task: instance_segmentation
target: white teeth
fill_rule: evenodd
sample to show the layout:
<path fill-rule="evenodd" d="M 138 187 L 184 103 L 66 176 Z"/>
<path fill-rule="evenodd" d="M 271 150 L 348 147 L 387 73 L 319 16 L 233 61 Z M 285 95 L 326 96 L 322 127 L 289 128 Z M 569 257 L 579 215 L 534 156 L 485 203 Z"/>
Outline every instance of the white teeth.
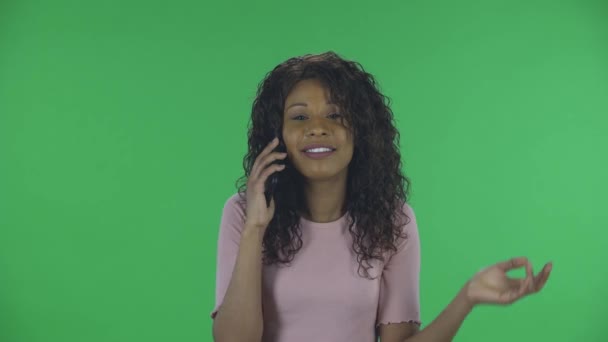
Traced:
<path fill-rule="evenodd" d="M 333 150 L 329 148 L 312 148 L 314 149 L 309 149 L 305 151 L 308 152 L 317 153 L 324 152 L 330 152 Z"/>

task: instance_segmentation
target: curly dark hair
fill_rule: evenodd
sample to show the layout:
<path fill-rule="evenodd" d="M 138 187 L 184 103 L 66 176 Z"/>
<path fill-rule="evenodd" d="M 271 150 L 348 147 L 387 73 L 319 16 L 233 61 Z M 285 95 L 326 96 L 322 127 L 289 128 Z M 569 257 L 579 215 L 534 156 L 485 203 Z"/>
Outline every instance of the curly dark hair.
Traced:
<path fill-rule="evenodd" d="M 369 279 L 370 259 L 384 260 L 384 252 L 397 252 L 397 241 L 399 237 L 407 238 L 402 229 L 410 220 L 405 214 L 406 222 L 402 224 L 397 223 L 407 200 L 410 182 L 401 172 L 401 158 L 399 148 L 399 133 L 394 124 L 394 118 L 390 106 L 390 99 L 379 91 L 374 76 L 366 72 L 358 62 L 346 60 L 331 51 L 316 55 L 309 54 L 291 58 L 275 67 L 260 83 L 252 107 L 252 113 L 248 128 L 248 151 L 243 160 L 244 175 L 236 181 L 241 203 L 245 202 L 246 184 L 256 158 L 274 137 L 276 129 L 282 127 L 285 99 L 297 82 L 308 79 L 318 79 L 328 90 L 330 99 L 339 106 L 354 135 L 354 147 L 353 156 L 348 168 L 347 190 L 345 196 L 345 207 L 348 212 L 347 219 L 360 271 L 363 266 Z M 278 174 L 279 182 L 275 194 L 275 212 L 263 238 L 263 264 L 276 263 L 289 264 L 302 246 L 299 210 L 305 205 L 303 190 L 303 177 L 288 160 L 284 160 L 286 168 Z"/>

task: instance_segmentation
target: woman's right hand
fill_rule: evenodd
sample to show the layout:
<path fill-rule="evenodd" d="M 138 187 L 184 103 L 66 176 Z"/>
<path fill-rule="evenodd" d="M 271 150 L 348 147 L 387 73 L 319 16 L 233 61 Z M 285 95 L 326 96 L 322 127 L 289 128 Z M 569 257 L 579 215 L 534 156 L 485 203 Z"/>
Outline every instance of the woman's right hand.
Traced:
<path fill-rule="evenodd" d="M 265 184 L 267 179 L 272 173 L 281 171 L 286 166 L 274 164 L 267 166 L 276 160 L 285 158 L 287 154 L 278 152 L 272 152 L 274 148 L 278 145 L 278 138 L 274 138 L 259 155 L 254 162 L 249 178 L 247 182 L 246 199 L 246 224 L 248 228 L 255 228 L 260 229 L 262 233 L 265 231 L 274 214 L 275 207 L 274 198 L 272 198 L 268 207 L 265 195 Z"/>

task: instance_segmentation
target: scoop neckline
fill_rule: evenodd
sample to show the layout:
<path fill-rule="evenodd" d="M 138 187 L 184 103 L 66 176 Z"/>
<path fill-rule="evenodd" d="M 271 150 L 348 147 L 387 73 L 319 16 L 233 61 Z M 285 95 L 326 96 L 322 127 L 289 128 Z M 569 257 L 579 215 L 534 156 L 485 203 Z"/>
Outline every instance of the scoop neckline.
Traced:
<path fill-rule="evenodd" d="M 345 220 L 347 215 L 348 215 L 348 211 L 346 211 L 341 217 L 333 221 L 325 222 L 317 222 L 311 221 L 307 219 L 300 215 L 300 219 L 309 226 L 314 227 L 327 227 L 336 225 L 336 223 L 340 223 Z"/>

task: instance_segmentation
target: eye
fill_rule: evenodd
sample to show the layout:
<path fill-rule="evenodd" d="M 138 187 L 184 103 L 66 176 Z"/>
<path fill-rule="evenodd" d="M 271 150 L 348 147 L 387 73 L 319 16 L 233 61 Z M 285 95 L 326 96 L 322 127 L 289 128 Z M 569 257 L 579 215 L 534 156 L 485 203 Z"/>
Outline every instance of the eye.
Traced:
<path fill-rule="evenodd" d="M 328 117 L 332 117 L 332 116 L 336 118 L 344 117 L 340 114 L 338 113 L 335 113 L 328 115 Z M 299 117 L 303 117 L 305 116 L 301 114 L 293 117 L 291 118 L 297 121 Z"/>

